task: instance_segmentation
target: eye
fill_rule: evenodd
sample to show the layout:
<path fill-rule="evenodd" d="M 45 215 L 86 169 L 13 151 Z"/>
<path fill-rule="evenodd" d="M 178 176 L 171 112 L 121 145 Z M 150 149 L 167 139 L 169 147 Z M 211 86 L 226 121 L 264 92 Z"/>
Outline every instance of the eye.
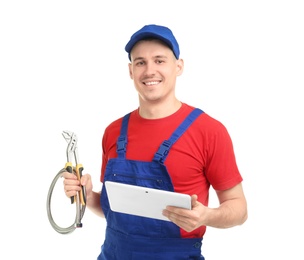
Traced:
<path fill-rule="evenodd" d="M 143 61 L 138 61 L 137 63 L 136 61 L 136 66 L 141 66 L 145 64 Z"/>

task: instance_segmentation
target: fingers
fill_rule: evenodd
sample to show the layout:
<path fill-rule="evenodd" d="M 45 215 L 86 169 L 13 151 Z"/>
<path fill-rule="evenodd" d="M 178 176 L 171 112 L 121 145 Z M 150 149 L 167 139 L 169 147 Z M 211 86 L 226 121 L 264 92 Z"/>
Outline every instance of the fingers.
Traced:
<path fill-rule="evenodd" d="M 74 174 L 70 173 L 66 171 L 62 173 L 62 177 L 65 179 L 72 179 L 77 180 L 77 176 Z"/>
<path fill-rule="evenodd" d="M 91 192 L 92 188 L 91 176 L 88 174 L 86 174 L 82 176 L 80 181 L 78 180 L 76 175 L 68 172 L 63 172 L 62 177 L 64 178 L 63 182 L 64 186 L 64 191 L 67 197 L 71 197 L 76 195 L 82 188 L 80 187 L 82 186 L 86 187 L 86 192 L 89 193 Z"/>
<path fill-rule="evenodd" d="M 170 211 L 166 209 L 166 210 L 163 211 L 164 215 L 172 222 L 174 223 L 181 228 L 188 232 L 192 231 L 194 229 L 195 225 L 192 221 L 190 217 L 185 214 L 184 209 L 179 209 L 181 210 L 180 212 L 178 208 L 175 208 L 172 212 L 171 208 Z"/>
<path fill-rule="evenodd" d="M 163 215 L 167 217 L 168 219 L 177 224 L 178 222 L 180 226 L 180 223 L 185 222 L 187 221 L 188 217 L 185 216 L 184 210 L 176 207 L 168 206 L 167 208 L 163 210 Z"/>
<path fill-rule="evenodd" d="M 170 210 L 166 209 L 165 211 L 164 209 L 164 214 L 170 221 L 174 223 L 181 228 L 188 232 L 190 232 L 197 228 L 197 219 L 190 210 L 178 208 L 170 208 Z"/>
<path fill-rule="evenodd" d="M 75 175 L 68 173 L 70 175 L 65 178 L 63 182 L 64 186 L 64 191 L 67 197 L 71 197 L 76 195 L 78 191 L 80 191 L 81 190 L 80 183 Z M 74 175 L 75 177 L 75 178 L 73 177 Z"/>
<path fill-rule="evenodd" d="M 167 217 L 167 218 L 178 226 L 185 230 L 188 232 L 194 231 L 193 230 L 198 227 L 199 219 L 199 213 L 197 210 L 198 206 L 197 195 L 192 195 L 191 198 L 191 202 L 192 208 L 191 210 L 170 206 L 169 206 L 164 210 L 163 211 L 163 215 Z"/>

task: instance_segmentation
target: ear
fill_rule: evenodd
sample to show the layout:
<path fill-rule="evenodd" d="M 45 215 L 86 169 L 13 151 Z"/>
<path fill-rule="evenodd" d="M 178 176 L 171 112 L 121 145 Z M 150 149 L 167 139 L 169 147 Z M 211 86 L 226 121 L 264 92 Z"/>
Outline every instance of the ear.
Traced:
<path fill-rule="evenodd" d="M 176 66 L 177 70 L 177 76 L 180 76 L 183 72 L 184 67 L 184 63 L 183 59 L 178 59 L 177 62 L 177 68 Z"/>
<path fill-rule="evenodd" d="M 129 71 L 129 75 L 132 80 L 133 80 L 132 66 L 132 65 L 130 62 L 128 65 Z"/>

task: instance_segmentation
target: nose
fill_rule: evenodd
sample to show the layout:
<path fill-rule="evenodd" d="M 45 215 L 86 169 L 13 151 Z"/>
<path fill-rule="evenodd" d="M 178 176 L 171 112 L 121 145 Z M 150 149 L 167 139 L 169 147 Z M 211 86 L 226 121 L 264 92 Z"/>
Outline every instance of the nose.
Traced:
<path fill-rule="evenodd" d="M 156 68 L 156 64 L 153 62 L 147 62 L 146 64 L 145 75 L 149 76 L 154 75 L 155 75 Z"/>

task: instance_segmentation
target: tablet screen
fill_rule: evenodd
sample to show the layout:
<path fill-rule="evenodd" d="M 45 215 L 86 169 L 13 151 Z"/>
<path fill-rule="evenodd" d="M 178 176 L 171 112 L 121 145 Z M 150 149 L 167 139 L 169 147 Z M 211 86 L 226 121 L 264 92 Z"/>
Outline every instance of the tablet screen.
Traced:
<path fill-rule="evenodd" d="M 106 181 L 105 184 L 108 196 L 110 207 L 112 211 L 140 216 L 145 217 L 158 219 L 167 221 L 171 221 L 168 218 L 162 215 L 162 211 L 169 205 L 189 209 L 191 209 L 191 197 L 190 195 L 144 187 L 127 184 L 120 183 L 116 182 Z"/>

